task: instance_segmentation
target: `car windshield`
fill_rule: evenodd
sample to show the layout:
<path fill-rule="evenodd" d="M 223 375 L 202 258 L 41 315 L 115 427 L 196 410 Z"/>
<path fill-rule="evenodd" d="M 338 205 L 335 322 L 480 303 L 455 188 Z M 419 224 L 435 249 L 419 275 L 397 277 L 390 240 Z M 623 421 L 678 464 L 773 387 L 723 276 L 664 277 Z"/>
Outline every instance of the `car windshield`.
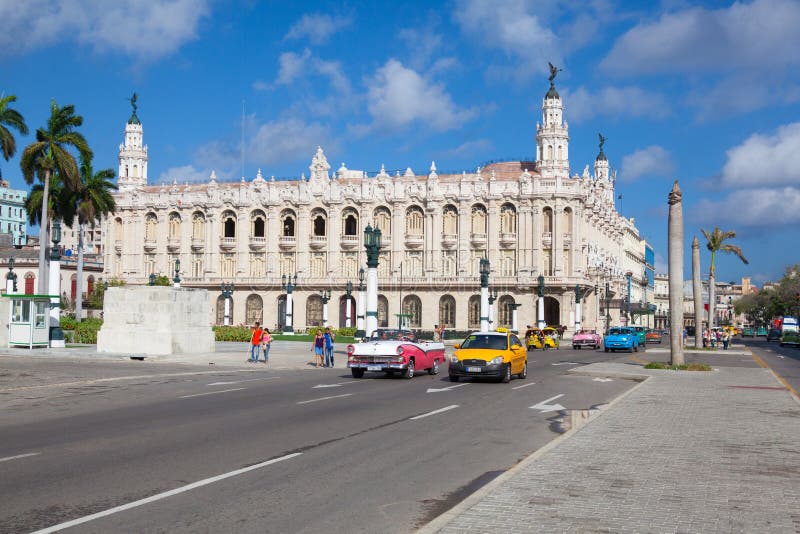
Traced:
<path fill-rule="evenodd" d="M 370 339 L 371 341 L 386 340 L 397 340 L 414 341 L 415 339 L 414 331 L 393 329 L 379 329 L 374 332 Z"/>
<path fill-rule="evenodd" d="M 503 350 L 507 349 L 507 337 L 499 335 L 479 334 L 470 335 L 462 344 L 461 348 L 468 349 L 490 349 Z"/>
<path fill-rule="evenodd" d="M 613 328 L 609 330 L 609 335 L 628 335 L 632 332 L 629 329 L 625 328 Z"/>

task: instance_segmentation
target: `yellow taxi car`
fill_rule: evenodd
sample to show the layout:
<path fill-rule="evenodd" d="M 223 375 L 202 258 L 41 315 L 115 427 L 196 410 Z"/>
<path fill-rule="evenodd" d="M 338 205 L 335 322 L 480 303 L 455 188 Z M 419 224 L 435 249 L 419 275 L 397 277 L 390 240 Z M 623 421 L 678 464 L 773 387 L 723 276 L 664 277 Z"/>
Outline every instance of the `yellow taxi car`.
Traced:
<path fill-rule="evenodd" d="M 460 344 L 454 344 L 455 351 L 449 360 L 449 381 L 456 382 L 462 377 L 487 377 L 494 378 L 501 382 L 509 382 L 513 374 L 524 380 L 527 376 L 527 350 L 517 335 L 504 329 L 488 332 L 475 332 L 471 334 Z"/>

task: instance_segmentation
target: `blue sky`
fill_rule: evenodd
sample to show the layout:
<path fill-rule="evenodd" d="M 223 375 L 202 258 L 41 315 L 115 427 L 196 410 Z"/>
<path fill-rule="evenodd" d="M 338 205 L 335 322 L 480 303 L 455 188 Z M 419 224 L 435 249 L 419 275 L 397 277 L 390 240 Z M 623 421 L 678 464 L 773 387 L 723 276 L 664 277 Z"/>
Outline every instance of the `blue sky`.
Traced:
<path fill-rule="evenodd" d="M 130 110 L 127 100 L 135 90 L 149 151 L 149 182 L 205 181 L 213 168 L 220 179 L 239 179 L 242 105 L 245 101 L 245 176 L 251 180 L 259 167 L 265 176 L 297 176 L 306 171 L 317 144 L 323 147 L 334 170 L 343 161 L 351 169 L 428 169 L 434 159 L 440 172 L 472 170 L 486 160 L 535 155 L 535 127 L 547 86 L 548 60 L 563 68 L 556 80 L 570 128 L 571 171 L 579 174 L 596 157 L 598 131 L 608 138 L 604 149 L 617 173 L 621 213 L 634 218 L 642 233 L 655 247 L 659 272 L 666 267 L 666 195 L 677 178 L 684 193 L 687 279 L 690 275 L 690 241 L 702 228 L 735 229 L 750 266 L 726 254 L 717 259 L 718 280 L 734 280 L 751 275 L 756 283 L 779 278 L 787 265 L 800 262 L 797 244 L 800 225 L 800 2 L 788 0 L 682 2 L 463 0 L 440 2 L 271 2 L 220 0 L 59 0 L 0 0 L 0 92 L 18 95 L 17 107 L 32 130 L 45 123 L 51 97 L 61 105 L 71 103 L 85 119 L 82 129 L 95 153 L 95 168 L 117 168 L 117 151 Z M 4 178 L 24 190 L 17 157 L 0 165 Z M 710 256 L 703 247 L 701 260 L 706 273 Z M 33 135 L 17 139 L 20 148 L 32 141 Z"/>

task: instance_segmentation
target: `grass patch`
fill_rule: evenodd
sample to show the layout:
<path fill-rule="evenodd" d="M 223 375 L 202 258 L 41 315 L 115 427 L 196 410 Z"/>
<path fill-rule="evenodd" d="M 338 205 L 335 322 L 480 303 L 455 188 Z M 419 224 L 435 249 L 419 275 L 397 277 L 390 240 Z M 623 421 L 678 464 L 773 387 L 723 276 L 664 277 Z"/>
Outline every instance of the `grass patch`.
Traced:
<path fill-rule="evenodd" d="M 676 365 L 672 365 L 666 362 L 651 362 L 643 366 L 647 369 L 674 370 L 699 371 L 711 371 L 712 369 L 709 365 L 701 363 L 695 363 Z"/>

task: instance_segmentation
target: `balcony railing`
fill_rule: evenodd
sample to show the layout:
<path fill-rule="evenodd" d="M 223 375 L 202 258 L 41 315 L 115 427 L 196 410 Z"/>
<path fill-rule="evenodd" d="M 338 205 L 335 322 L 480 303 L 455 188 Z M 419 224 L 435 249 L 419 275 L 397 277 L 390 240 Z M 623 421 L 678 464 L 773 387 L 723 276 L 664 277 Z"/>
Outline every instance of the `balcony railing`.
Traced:
<path fill-rule="evenodd" d="M 180 249 L 180 238 L 174 237 L 169 237 L 167 241 L 167 248 L 170 252 L 174 252 Z"/>
<path fill-rule="evenodd" d="M 543 232 L 542 235 L 542 245 L 547 248 L 551 247 L 552 245 L 552 232 Z"/>
<path fill-rule="evenodd" d="M 250 236 L 249 246 L 252 251 L 263 251 L 266 247 L 266 238 L 264 237 Z"/>
<path fill-rule="evenodd" d="M 515 245 L 517 241 L 517 233 L 500 233 L 500 245 L 504 247 L 511 247 Z"/>
<path fill-rule="evenodd" d="M 220 247 L 222 250 L 229 251 L 235 249 L 236 245 L 236 237 L 222 237 L 220 240 Z"/>
<path fill-rule="evenodd" d="M 451 249 L 456 247 L 458 243 L 458 234 L 442 234 L 442 247 L 446 249 Z"/>
<path fill-rule="evenodd" d="M 122 240 L 115 240 L 114 245 L 115 251 L 117 252 L 121 252 L 122 250 Z"/>
<path fill-rule="evenodd" d="M 191 241 L 191 249 L 194 251 L 200 251 L 204 249 L 205 245 L 205 240 L 202 238 L 197 238 L 193 237 Z"/>
<path fill-rule="evenodd" d="M 424 244 L 424 235 L 420 234 L 405 234 L 405 243 L 407 248 L 413 249 L 417 249 L 421 248 Z"/>
<path fill-rule="evenodd" d="M 487 242 L 487 234 L 483 233 L 471 233 L 470 237 L 470 241 L 475 248 L 481 248 L 485 246 Z"/>
<path fill-rule="evenodd" d="M 154 251 L 155 250 L 157 245 L 156 240 L 152 239 L 145 239 L 144 244 L 144 250 L 150 252 Z"/>
<path fill-rule="evenodd" d="M 325 248 L 327 241 L 327 236 L 321 235 L 323 236 L 317 235 L 310 235 L 309 238 L 309 246 L 314 250 L 319 250 Z"/>
<path fill-rule="evenodd" d="M 278 242 L 279 247 L 284 250 L 288 249 L 292 249 L 296 247 L 297 241 L 295 236 L 280 236 Z"/>
<path fill-rule="evenodd" d="M 359 235 L 349 235 L 345 234 L 340 236 L 340 241 L 342 249 L 351 250 L 357 248 L 359 241 Z M 387 242 L 388 244 L 387 236 L 382 236 L 382 242 Z"/>

